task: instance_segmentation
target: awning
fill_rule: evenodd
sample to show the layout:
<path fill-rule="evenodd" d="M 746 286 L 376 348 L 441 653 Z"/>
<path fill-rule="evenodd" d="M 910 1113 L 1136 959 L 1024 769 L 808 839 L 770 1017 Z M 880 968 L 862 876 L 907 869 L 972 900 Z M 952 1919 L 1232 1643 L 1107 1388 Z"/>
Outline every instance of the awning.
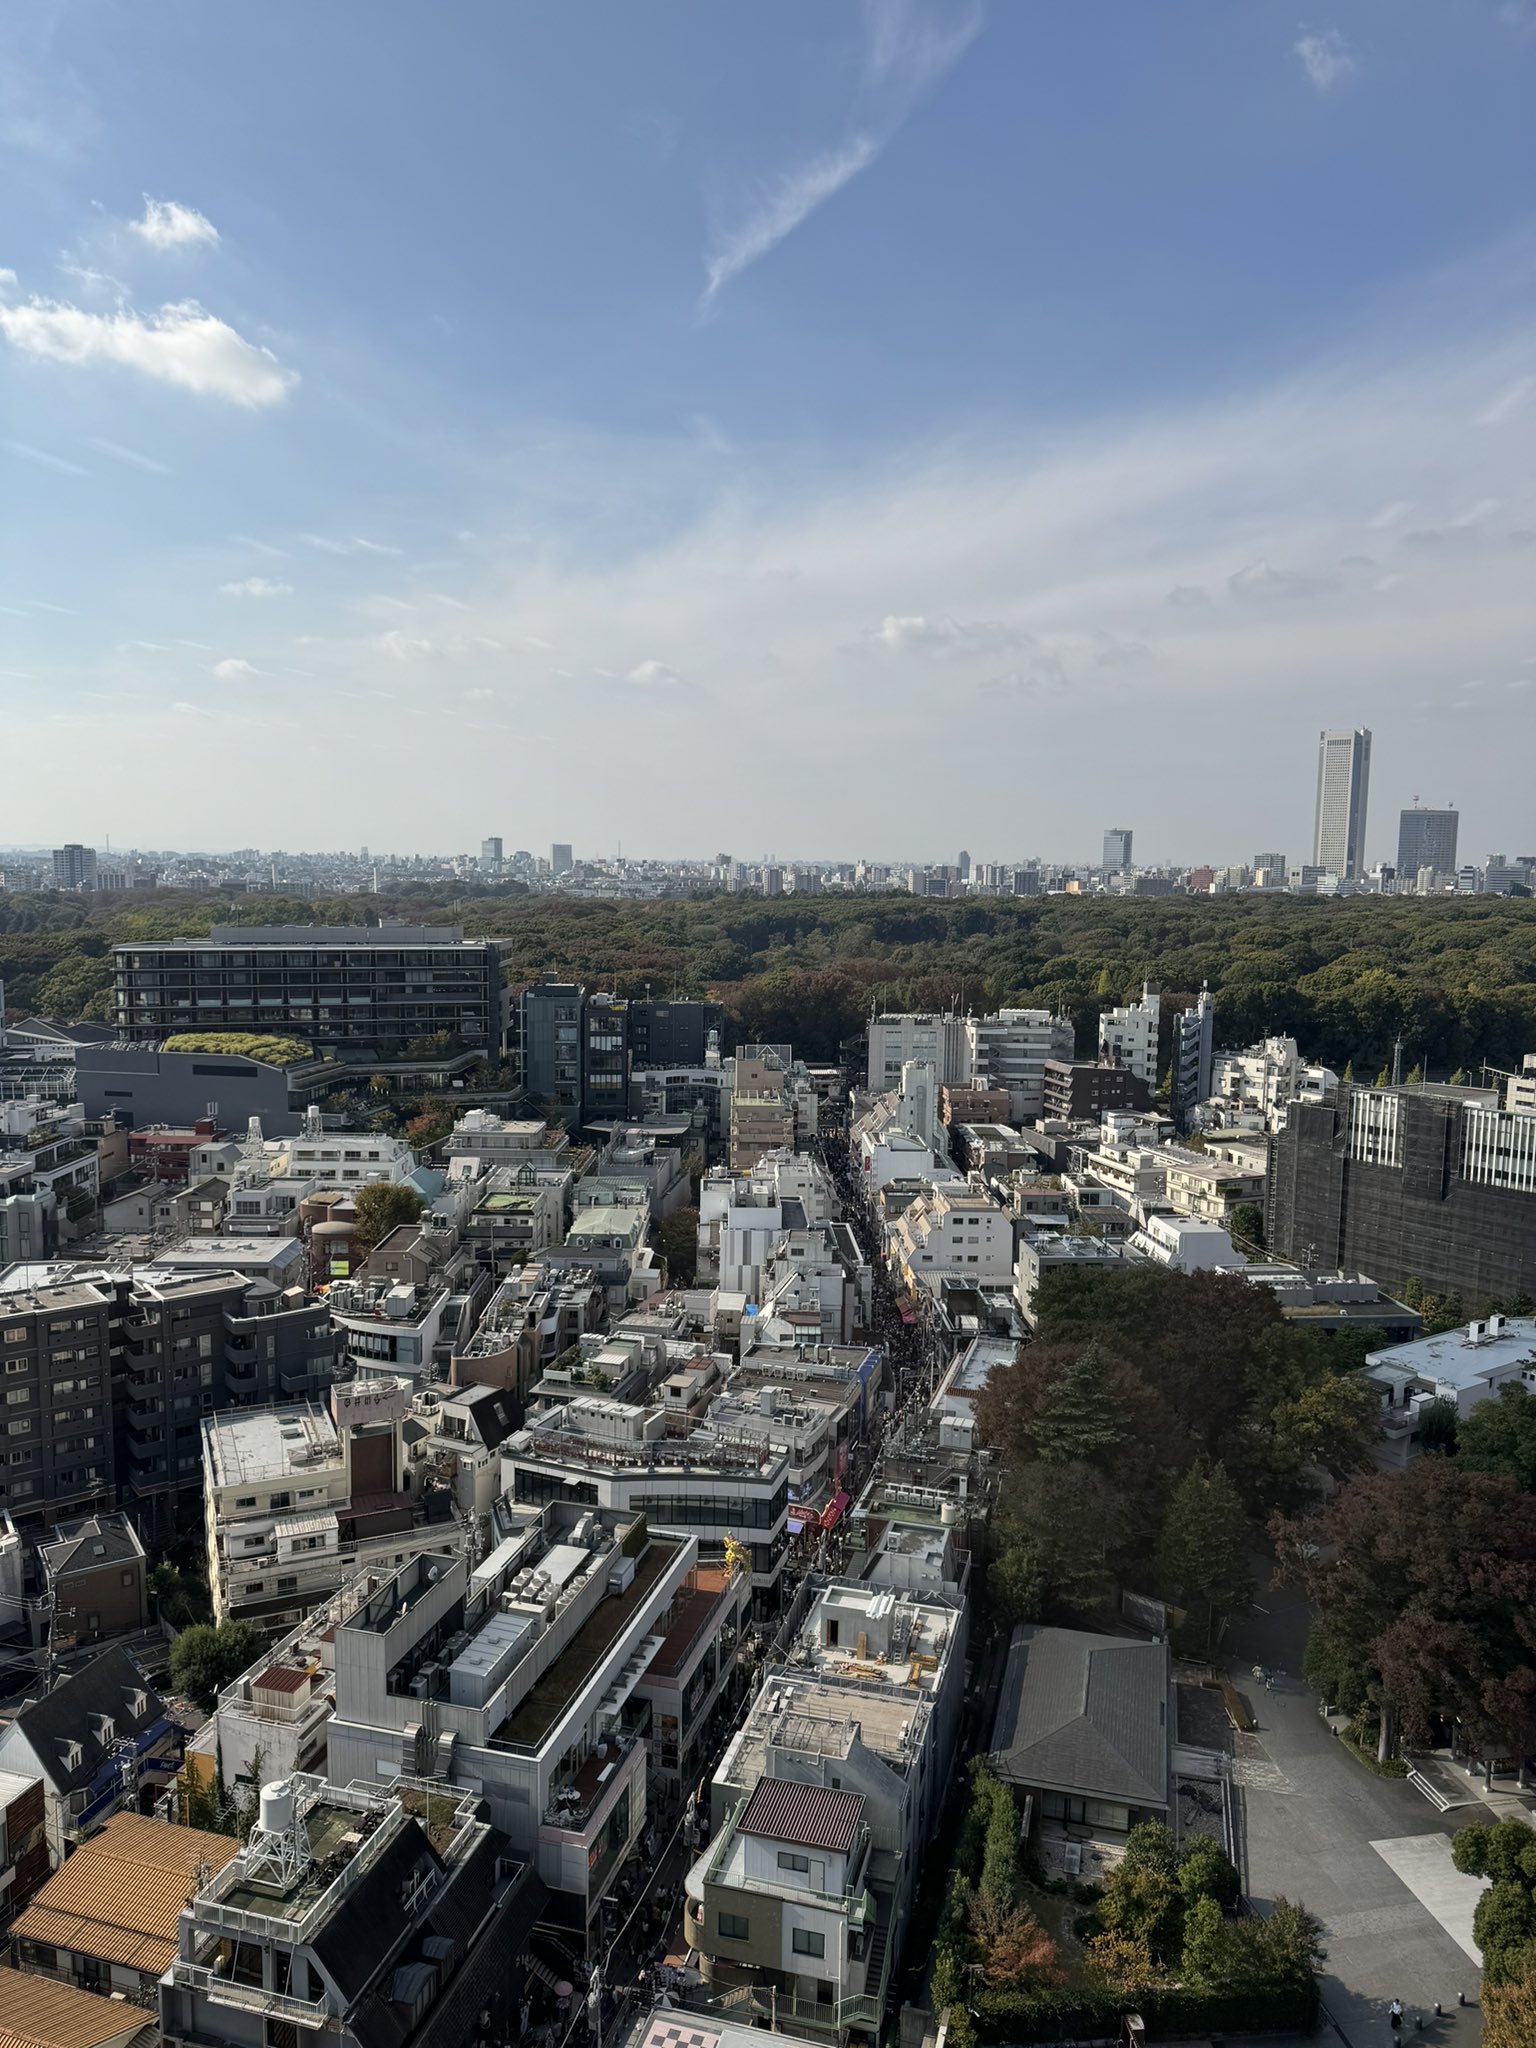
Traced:
<path fill-rule="evenodd" d="M 788 1532 L 792 1535 L 797 1536 L 802 1533 L 806 1525 L 802 1518 L 790 1516 L 787 1522 Z"/>
<path fill-rule="evenodd" d="M 821 1525 L 823 1529 L 829 1530 L 835 1527 L 851 1503 L 851 1496 L 845 1491 L 838 1491 L 821 1515 Z"/>

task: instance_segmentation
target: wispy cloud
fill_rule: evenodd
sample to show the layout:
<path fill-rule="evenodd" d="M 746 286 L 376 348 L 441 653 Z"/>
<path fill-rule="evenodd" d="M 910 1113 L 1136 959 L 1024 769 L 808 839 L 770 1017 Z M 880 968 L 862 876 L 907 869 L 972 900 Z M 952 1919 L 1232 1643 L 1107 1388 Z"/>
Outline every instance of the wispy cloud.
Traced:
<path fill-rule="evenodd" d="M 217 229 L 200 211 L 177 201 L 157 200 L 145 194 L 143 215 L 129 223 L 130 231 L 153 248 L 163 250 L 200 245 L 218 246 L 220 239 Z"/>
<path fill-rule="evenodd" d="M 1319 93 L 1326 93 L 1354 72 L 1357 67 L 1355 58 L 1341 33 L 1336 28 L 1304 33 L 1293 45 L 1293 54 L 1298 58 L 1310 83 Z"/>
<path fill-rule="evenodd" d="M 169 466 L 139 451 L 111 439 L 95 436 L 87 436 L 87 442 L 89 446 L 123 464 L 149 473 L 165 475 L 170 473 Z"/>
<path fill-rule="evenodd" d="M 219 586 L 220 595 L 264 600 L 293 594 L 293 585 L 283 582 L 274 581 L 258 576 L 252 576 L 247 578 L 224 583 Z"/>
<path fill-rule="evenodd" d="M 363 555 L 397 557 L 403 552 L 399 546 L 380 543 L 360 536 L 338 537 L 306 532 L 298 537 L 317 551 L 339 556 Z"/>
<path fill-rule="evenodd" d="M 959 60 L 981 29 L 984 16 L 980 4 L 948 6 L 942 12 L 929 0 L 866 0 L 864 51 L 860 79 L 846 132 L 837 142 L 775 175 L 742 212 L 719 228 L 705 260 L 706 283 L 700 306 L 707 311 L 727 284 L 785 240 L 811 214 L 875 162 L 925 96 Z"/>
<path fill-rule="evenodd" d="M 83 478 L 91 472 L 80 465 L 53 453 L 30 444 L 8 439 L 2 444 L 9 452 L 40 467 L 46 468 L 60 474 Z"/>
<path fill-rule="evenodd" d="M 250 661 L 242 658 L 225 658 L 214 664 L 209 672 L 217 681 L 232 682 L 255 677 L 259 672 Z"/>
<path fill-rule="evenodd" d="M 662 688 L 674 688 L 682 684 L 683 678 L 677 670 L 668 664 L 656 659 L 648 659 L 641 662 L 628 673 L 626 680 L 636 687 L 651 689 Z"/>
<path fill-rule="evenodd" d="M 17 351 L 35 358 L 74 366 L 117 365 L 173 386 L 252 409 L 281 402 L 298 381 L 297 373 L 282 366 L 270 350 L 247 341 L 233 328 L 191 300 L 163 306 L 156 313 L 142 315 L 125 306 L 111 313 L 99 313 L 35 296 L 23 305 L 0 304 L 0 333 Z"/>

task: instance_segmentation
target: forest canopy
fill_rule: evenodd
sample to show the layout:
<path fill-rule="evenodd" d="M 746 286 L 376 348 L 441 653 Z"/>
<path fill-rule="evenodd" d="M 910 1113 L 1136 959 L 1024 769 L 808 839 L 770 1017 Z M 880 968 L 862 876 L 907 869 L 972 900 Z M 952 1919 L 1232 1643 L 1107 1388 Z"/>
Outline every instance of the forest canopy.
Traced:
<path fill-rule="evenodd" d="M 1536 1044 L 1536 902 L 1511 898 L 1293 898 L 1285 896 L 921 900 L 894 893 L 844 898 L 709 896 L 638 903 L 484 891 L 455 898 L 448 891 L 305 900 L 156 890 L 132 905 L 74 895 L 0 896 L 0 972 L 12 1013 L 102 1017 L 108 1012 L 112 943 L 200 935 L 214 923 L 355 923 L 378 917 L 461 923 L 469 933 L 510 939 L 508 978 L 519 985 L 547 972 L 625 995 L 710 994 L 722 1003 L 734 1039 L 789 1040 L 805 1058 L 827 1060 L 862 1027 L 872 1007 L 987 1009 L 1009 1004 L 1065 1009 L 1089 1051 L 1101 1008 L 1138 995 L 1144 978 L 1161 986 L 1166 1017 L 1208 982 L 1217 997 L 1217 1042 L 1243 1045 L 1270 1031 L 1294 1036 L 1307 1056 L 1366 1075 L 1387 1064 L 1401 1035 L 1405 1062 L 1438 1077 L 1487 1062 L 1509 1070 Z"/>

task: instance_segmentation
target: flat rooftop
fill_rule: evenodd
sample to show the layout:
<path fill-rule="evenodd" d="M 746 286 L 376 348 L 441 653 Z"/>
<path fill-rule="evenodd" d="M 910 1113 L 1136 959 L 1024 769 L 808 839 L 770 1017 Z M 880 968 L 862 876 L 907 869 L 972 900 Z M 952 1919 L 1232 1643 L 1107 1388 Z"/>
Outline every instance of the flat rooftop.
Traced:
<path fill-rule="evenodd" d="M 228 1411 L 203 1418 L 205 1442 L 212 1458 L 216 1483 L 227 1484 L 263 1482 L 340 1465 L 342 1456 L 336 1429 L 329 1416 L 317 1406 L 305 1402 L 302 1407 L 246 1411 Z"/>
<path fill-rule="evenodd" d="M 606 1594 L 563 1650 L 492 1736 L 492 1744 L 501 1743 L 537 1750 L 683 1546 L 680 1540 L 651 1535 L 647 1548 L 637 1561 L 633 1580 L 623 1592 Z"/>
<path fill-rule="evenodd" d="M 1522 1368 L 1536 1376 L 1536 1318 L 1501 1318 L 1502 1329 L 1489 1335 L 1487 1322 L 1465 1326 L 1443 1333 L 1414 1339 L 1368 1355 L 1367 1364 L 1370 1369 L 1457 1387 L 1471 1386 L 1493 1374 L 1503 1376 Z M 1475 1338 L 1468 1334 L 1472 1329 L 1482 1332 Z"/>

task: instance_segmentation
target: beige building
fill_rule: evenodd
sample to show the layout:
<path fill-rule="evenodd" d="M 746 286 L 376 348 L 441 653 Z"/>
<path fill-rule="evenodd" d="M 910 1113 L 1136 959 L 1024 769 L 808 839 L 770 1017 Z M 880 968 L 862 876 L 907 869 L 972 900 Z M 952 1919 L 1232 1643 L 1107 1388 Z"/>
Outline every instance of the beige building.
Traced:
<path fill-rule="evenodd" d="M 965 1183 L 941 1184 L 914 1200 L 896 1219 L 888 1233 L 888 1263 L 912 1289 L 936 1284 L 940 1278 L 952 1277 L 975 1284 L 1009 1286 L 1014 1274 L 1014 1234 L 1012 1220 L 985 1194 Z"/>
<path fill-rule="evenodd" d="M 735 1057 L 729 1125 L 729 1165 L 733 1172 L 750 1171 L 767 1153 L 781 1150 L 793 1152 L 816 1131 L 818 1102 L 815 1089 L 802 1063 L 791 1061 L 788 1048 L 763 1047 L 749 1048 Z"/>

